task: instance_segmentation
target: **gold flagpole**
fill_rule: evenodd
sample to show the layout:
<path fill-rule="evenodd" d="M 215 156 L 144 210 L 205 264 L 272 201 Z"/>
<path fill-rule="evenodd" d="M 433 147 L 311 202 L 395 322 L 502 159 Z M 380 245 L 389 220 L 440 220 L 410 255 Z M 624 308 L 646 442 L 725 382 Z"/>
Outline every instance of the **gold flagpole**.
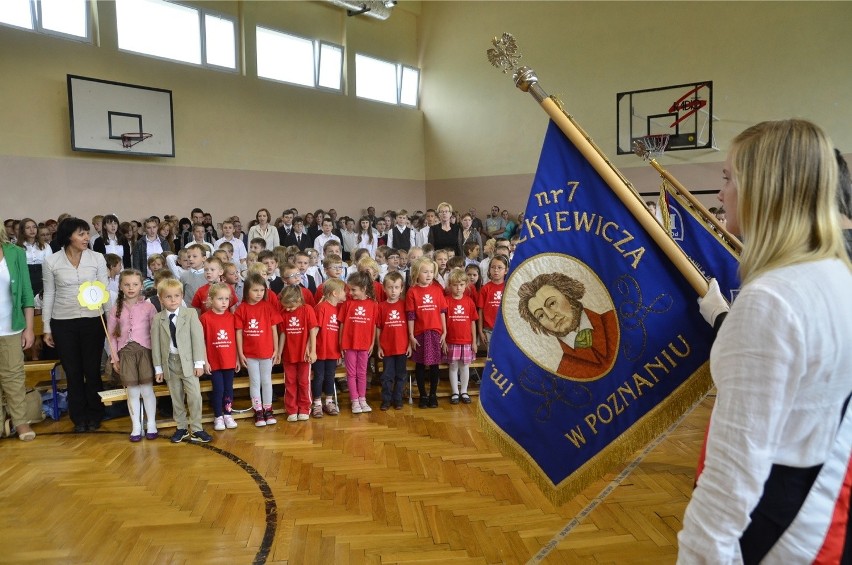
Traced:
<path fill-rule="evenodd" d="M 692 207 L 700 213 L 705 220 L 709 222 L 735 252 L 739 255 L 742 251 L 742 242 L 728 231 L 718 220 L 714 215 L 710 213 L 692 193 L 685 187 L 653 158 L 648 161 L 661 176 L 665 180 L 676 189 L 679 194 L 687 200 Z"/>
<path fill-rule="evenodd" d="M 699 295 L 703 296 L 707 292 L 708 284 L 704 277 L 646 208 L 638 195 L 605 157 L 591 139 L 559 106 L 538 84 L 538 79 L 533 70 L 524 66 L 516 68 L 515 65 L 520 56 L 514 36 L 505 32 L 500 38 L 495 37 L 492 41 L 494 48 L 487 51 L 490 63 L 505 72 L 513 71 L 513 79 L 519 89 L 532 95 L 544 110 L 610 187 L 619 199 L 637 220 Z"/>

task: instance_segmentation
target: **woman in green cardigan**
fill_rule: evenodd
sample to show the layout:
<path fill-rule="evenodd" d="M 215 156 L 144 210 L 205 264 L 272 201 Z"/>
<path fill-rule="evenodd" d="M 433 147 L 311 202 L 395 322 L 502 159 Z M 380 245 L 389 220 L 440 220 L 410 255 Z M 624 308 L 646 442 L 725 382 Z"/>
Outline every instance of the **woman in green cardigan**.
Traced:
<path fill-rule="evenodd" d="M 20 441 L 32 441 L 36 436 L 25 417 L 25 375 L 23 350 L 32 346 L 34 341 L 33 322 L 34 302 L 25 253 L 22 248 L 10 243 L 4 229 L 0 231 L 0 391 L 5 399 L 7 408 Z"/>

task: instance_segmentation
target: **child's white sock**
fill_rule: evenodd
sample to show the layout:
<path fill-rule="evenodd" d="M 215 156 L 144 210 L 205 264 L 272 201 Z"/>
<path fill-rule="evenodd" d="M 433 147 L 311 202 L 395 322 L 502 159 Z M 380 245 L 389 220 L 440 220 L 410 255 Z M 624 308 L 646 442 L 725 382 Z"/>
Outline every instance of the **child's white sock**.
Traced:
<path fill-rule="evenodd" d="M 152 384 L 140 385 L 143 406 L 146 418 L 146 433 L 157 433 L 156 418 L 156 398 Z"/>
<path fill-rule="evenodd" d="M 468 388 L 470 372 L 470 365 L 462 365 L 459 367 L 460 377 L 460 381 L 461 391 L 463 394 L 468 392 Z"/>
<path fill-rule="evenodd" d="M 449 377 L 451 388 L 452 394 L 459 394 L 459 361 L 451 361 L 449 364 Z"/>
<path fill-rule="evenodd" d="M 141 427 L 142 409 L 140 403 L 140 394 L 141 396 L 140 386 L 136 385 L 127 387 L 127 400 L 132 428 L 131 435 L 141 435 Z"/>

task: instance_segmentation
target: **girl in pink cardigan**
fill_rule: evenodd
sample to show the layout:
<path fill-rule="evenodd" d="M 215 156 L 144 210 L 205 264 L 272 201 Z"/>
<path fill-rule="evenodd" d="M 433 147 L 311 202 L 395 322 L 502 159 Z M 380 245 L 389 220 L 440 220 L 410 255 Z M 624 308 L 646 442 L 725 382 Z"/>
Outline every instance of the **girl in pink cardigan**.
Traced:
<path fill-rule="evenodd" d="M 140 404 L 140 396 L 147 419 L 145 438 L 150 440 L 157 439 L 156 416 L 156 399 L 153 389 L 153 367 L 151 351 L 151 329 L 152 321 L 157 312 L 154 306 L 142 297 L 143 279 L 142 274 L 134 269 L 126 269 L 119 274 L 119 291 L 115 306 L 108 314 L 108 338 L 111 344 L 110 351 L 113 368 L 120 376 L 122 384 L 127 388 L 127 400 L 132 426 L 130 442 L 138 442 L 142 440 L 142 410 Z"/>

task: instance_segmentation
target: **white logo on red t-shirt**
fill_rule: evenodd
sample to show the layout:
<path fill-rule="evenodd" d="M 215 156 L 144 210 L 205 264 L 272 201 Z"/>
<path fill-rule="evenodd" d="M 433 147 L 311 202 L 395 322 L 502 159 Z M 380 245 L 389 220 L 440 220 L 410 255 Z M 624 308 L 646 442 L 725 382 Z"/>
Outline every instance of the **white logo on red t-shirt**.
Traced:
<path fill-rule="evenodd" d="M 390 311 L 388 317 L 388 321 L 395 321 L 400 319 L 399 311 L 395 310 L 391 310 L 393 311 Z"/>
<path fill-rule="evenodd" d="M 300 326 L 299 325 L 299 321 L 298 317 L 294 316 L 292 316 L 289 321 L 289 325 L 291 328 Z"/>
<path fill-rule="evenodd" d="M 433 303 L 433 299 L 431 295 L 432 294 L 424 294 L 423 299 L 423 303 L 426 304 L 431 304 Z"/>
<path fill-rule="evenodd" d="M 259 323 L 256 319 L 252 318 L 250 320 L 248 325 L 249 329 L 258 329 L 259 327 Z"/>

